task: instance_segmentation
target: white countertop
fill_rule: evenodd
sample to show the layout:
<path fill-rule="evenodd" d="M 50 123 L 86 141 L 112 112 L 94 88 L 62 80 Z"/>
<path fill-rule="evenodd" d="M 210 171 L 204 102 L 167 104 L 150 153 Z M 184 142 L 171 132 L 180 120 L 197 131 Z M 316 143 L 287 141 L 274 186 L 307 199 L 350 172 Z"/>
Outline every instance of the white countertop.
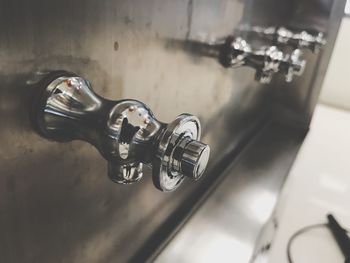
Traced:
<path fill-rule="evenodd" d="M 270 250 L 267 262 L 278 263 L 287 262 L 286 247 L 288 240 L 293 233 L 304 226 L 326 222 L 326 214 L 331 211 L 342 226 L 350 228 L 350 112 L 340 110 L 326 106 L 318 105 L 309 132 L 283 189 L 276 210 L 276 215 L 279 225 Z M 344 262 L 344 259 L 329 230 L 325 228 L 310 231 L 295 239 L 291 251 L 295 263 L 308 263 L 312 262 L 323 263 L 329 263 Z"/>

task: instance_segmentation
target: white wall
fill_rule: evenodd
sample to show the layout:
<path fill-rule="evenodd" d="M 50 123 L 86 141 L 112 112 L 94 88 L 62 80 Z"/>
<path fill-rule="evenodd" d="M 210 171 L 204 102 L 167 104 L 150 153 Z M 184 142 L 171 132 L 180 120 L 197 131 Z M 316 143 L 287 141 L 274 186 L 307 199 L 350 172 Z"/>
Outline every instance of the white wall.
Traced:
<path fill-rule="evenodd" d="M 350 110 L 350 18 L 345 17 L 342 22 L 338 35 L 338 36 L 326 75 L 320 97 L 320 102 L 326 104 L 345 109 Z"/>

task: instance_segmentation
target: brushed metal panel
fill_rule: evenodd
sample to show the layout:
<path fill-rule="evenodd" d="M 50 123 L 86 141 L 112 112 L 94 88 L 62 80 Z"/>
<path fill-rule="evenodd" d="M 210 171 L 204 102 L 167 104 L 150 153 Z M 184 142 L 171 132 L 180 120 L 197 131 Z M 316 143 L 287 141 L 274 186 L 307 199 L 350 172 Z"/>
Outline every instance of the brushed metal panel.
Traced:
<path fill-rule="evenodd" d="M 278 21 L 289 24 L 297 16 L 295 3 L 303 4 L 302 0 L 288 1 L 270 0 L 260 1 L 222 0 L 217 1 L 181 0 L 107 0 L 103 1 L 85 0 L 56 0 L 50 1 L 0 0 L 0 145 L 0 262 L 124 262 L 130 260 L 139 260 L 149 256 L 169 231 L 181 221 L 210 185 L 215 183 L 224 168 L 221 164 L 231 161 L 233 156 L 237 156 L 245 143 L 264 120 L 271 107 L 276 106 L 278 119 L 295 116 L 300 119 L 310 119 L 320 81 L 321 70 L 313 70 L 312 62 L 304 78 L 286 87 L 278 78 L 270 85 L 261 85 L 253 80 L 254 71 L 246 68 L 231 70 L 224 69 L 214 59 L 202 57 L 176 47 L 176 42 L 189 40 L 206 41 L 226 36 L 232 33 L 240 21 L 258 21 L 267 24 Z M 160 120 L 169 121 L 182 112 L 188 112 L 200 117 L 203 128 L 203 141 L 211 145 L 212 157 L 206 178 L 196 184 L 185 182 L 180 189 L 168 195 L 155 189 L 151 181 L 150 171 L 146 171 L 144 179 L 140 183 L 130 186 L 115 185 L 108 179 L 106 163 L 95 149 L 85 143 L 78 141 L 62 144 L 48 141 L 33 133 L 28 118 L 28 104 L 31 98 L 31 91 L 27 84 L 32 72 L 46 69 L 63 69 L 74 72 L 90 80 L 96 92 L 109 99 L 132 98 L 140 100 L 149 105 Z M 322 70 L 326 67 L 336 34 L 342 1 L 335 1 L 332 11 L 321 12 L 315 11 L 323 25 L 330 25 L 330 42 L 322 59 Z M 283 8 L 283 12 L 275 12 L 275 3 Z"/>
<path fill-rule="evenodd" d="M 0 262 L 123 262 L 129 260 L 147 243 L 149 239 L 187 199 L 204 181 L 196 185 L 185 182 L 181 189 L 170 194 L 164 194 L 154 188 L 149 171 L 142 182 L 131 186 L 122 186 L 112 183 L 107 176 L 106 163 L 95 149 L 85 143 L 78 141 L 62 144 L 48 141 L 33 133 L 28 118 L 28 106 L 31 96 L 31 91 L 26 83 L 32 72 L 48 69 L 63 69 L 74 72 L 90 80 L 97 93 L 109 99 L 132 98 L 140 100 L 150 106 L 158 118 L 168 122 L 181 112 L 189 112 L 199 116 L 203 125 L 203 140 L 211 145 L 213 156 L 211 163 L 212 168 L 239 143 L 268 107 L 258 110 L 264 103 L 264 94 L 269 90 L 253 81 L 253 71 L 243 69 L 233 71 L 224 69 L 213 59 L 194 56 L 179 49 L 171 48 L 171 43 L 176 40 L 216 38 L 230 34 L 238 23 L 242 15 L 245 3 L 237 0 L 204 1 L 158 0 L 136 1 L 113 1 L 75 0 L 48 1 L 0 0 L 0 18 L 0 105 L 1 109 L 0 148 Z M 215 178 L 219 175 L 213 171 L 206 176 Z"/>

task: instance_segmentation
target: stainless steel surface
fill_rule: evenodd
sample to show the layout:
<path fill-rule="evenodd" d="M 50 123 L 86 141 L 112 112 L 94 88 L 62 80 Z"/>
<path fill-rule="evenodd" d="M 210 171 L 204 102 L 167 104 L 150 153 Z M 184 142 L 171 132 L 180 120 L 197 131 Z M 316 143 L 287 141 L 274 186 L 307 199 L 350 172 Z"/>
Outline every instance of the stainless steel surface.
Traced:
<path fill-rule="evenodd" d="M 39 94 L 33 98 L 33 106 L 32 120 L 38 132 L 45 137 L 52 140 L 65 142 L 77 139 L 89 142 L 96 147 L 108 162 L 108 175 L 114 182 L 122 184 L 129 184 L 139 181 L 143 174 L 143 164 L 153 166 L 153 179 L 159 189 L 163 191 L 173 191 L 184 181 L 185 176 L 197 180 L 202 176 L 208 163 L 210 150 L 208 145 L 199 142 L 201 129 L 199 120 L 194 116 L 187 114 L 179 115 L 170 125 L 158 121 L 148 107 L 140 101 L 127 99 L 119 101 L 113 101 L 107 100 L 95 94 L 89 82 L 73 73 L 58 71 L 48 73 L 35 83 L 35 89 Z"/>
<path fill-rule="evenodd" d="M 287 126 L 283 126 L 272 122 L 264 128 L 261 132 L 247 147 L 236 161 L 230 165 L 224 173 L 227 175 L 219 185 L 187 223 L 159 255 L 156 260 L 157 263 L 167 263 L 178 262 L 189 263 L 198 262 L 202 263 L 211 262 L 254 262 L 257 253 L 261 251 L 261 247 L 256 248 L 256 242 L 259 237 L 259 233 L 272 214 L 278 197 L 280 188 L 283 184 L 304 137 L 305 131 L 292 130 Z M 271 240 L 266 240 L 259 245 L 266 246 Z"/>
<path fill-rule="evenodd" d="M 250 139 L 270 116 L 291 124 L 296 120 L 296 125 L 307 129 L 336 36 L 345 1 L 315 0 L 306 1 L 256 0 L 221 0 L 215 1 L 149 0 L 141 1 L 107 0 L 103 1 L 85 0 L 58 0 L 48 1 L 1 0 L 0 16 L 0 116 L 1 120 L 0 137 L 0 258 L 0 262 L 121 262 L 130 261 L 143 262 L 151 257 L 187 218 L 205 194 L 221 180 L 222 170 L 238 156 Z M 192 113 L 200 118 L 202 126 L 202 139 L 211 146 L 211 156 L 205 176 L 195 184 L 184 184 L 176 191 L 165 195 L 153 188 L 150 169 L 144 168 L 144 183 L 121 186 L 113 184 L 106 178 L 107 168 L 103 159 L 89 144 L 79 141 L 67 143 L 50 142 L 33 133 L 28 116 L 28 105 L 32 97 L 32 91 L 27 83 L 31 72 L 46 70 L 66 69 L 90 80 L 98 95 L 115 100 L 122 98 L 134 98 L 150 106 L 161 120 L 169 123 L 179 110 Z M 228 71 L 211 58 L 198 56 L 197 49 L 183 49 L 177 43 L 208 42 L 230 35 L 242 24 L 266 26 L 276 25 L 299 29 L 312 29 L 327 33 L 327 45 L 318 55 L 307 55 L 308 65 L 303 76 L 288 84 L 276 76 L 268 86 L 253 81 L 254 72 L 247 67 Z"/>
<path fill-rule="evenodd" d="M 226 66 L 235 68 L 243 66 L 250 66 L 256 70 L 255 79 L 263 84 L 270 83 L 274 74 L 279 73 L 285 76 L 285 80 L 288 82 L 292 82 L 294 74 L 300 76 L 304 71 L 306 61 L 301 58 L 302 54 L 300 50 L 298 49 L 293 50 L 291 54 L 286 54 L 275 46 L 264 46 L 254 50 L 245 40 L 239 37 L 235 38 L 230 36 L 227 40 L 221 56 L 222 63 Z"/>
<path fill-rule="evenodd" d="M 308 32 L 304 30 L 296 32 L 283 27 L 266 27 L 268 28 L 258 26 L 254 26 L 242 25 L 239 30 L 245 32 L 254 33 L 261 37 L 266 38 L 271 41 L 273 45 L 289 46 L 295 49 L 308 49 L 315 53 L 319 52 L 320 49 L 326 44 L 326 40 L 324 36 L 323 32 Z"/>

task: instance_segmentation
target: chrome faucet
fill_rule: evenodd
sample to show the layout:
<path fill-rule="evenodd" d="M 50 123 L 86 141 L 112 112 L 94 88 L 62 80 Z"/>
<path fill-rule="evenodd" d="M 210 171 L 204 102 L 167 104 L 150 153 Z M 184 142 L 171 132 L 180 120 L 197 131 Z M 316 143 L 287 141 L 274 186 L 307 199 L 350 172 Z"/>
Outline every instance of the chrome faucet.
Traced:
<path fill-rule="evenodd" d="M 210 150 L 209 146 L 199 141 L 201 133 L 200 123 L 197 117 L 189 114 L 181 114 L 170 124 L 163 123 L 157 120 L 149 108 L 141 102 L 136 100 L 127 100 L 113 101 L 105 99 L 94 93 L 88 81 L 72 73 L 64 71 L 49 72 L 44 78 L 37 83 L 40 92 L 34 99 L 31 117 L 35 128 L 39 134 L 46 138 L 60 142 L 65 142 L 77 139 L 86 141 L 94 145 L 108 162 L 108 174 L 112 181 L 122 184 L 129 184 L 139 181 L 143 174 L 143 164 L 152 166 L 154 185 L 162 191 L 172 191 L 178 187 L 185 177 L 197 180 L 203 175 L 209 158 Z"/>
<path fill-rule="evenodd" d="M 275 46 L 264 46 L 258 49 L 253 50 L 251 46 L 243 39 L 239 37 L 228 37 L 221 50 L 220 61 L 225 67 L 230 67 L 235 68 L 243 66 L 249 66 L 256 69 L 255 79 L 262 83 L 268 83 L 271 81 L 273 74 L 279 73 L 284 75 L 287 82 L 291 82 L 295 74 L 300 76 L 303 72 L 305 67 L 306 61 L 301 59 L 302 53 L 300 49 L 296 49 L 290 54 L 286 54 L 280 50 Z"/>
<path fill-rule="evenodd" d="M 241 32 L 250 32 L 254 33 L 271 41 L 273 45 L 283 45 L 290 46 L 295 49 L 308 49 L 315 53 L 316 53 L 326 44 L 326 40 L 322 32 L 316 32 L 312 33 L 305 30 L 297 31 L 293 31 L 288 29 L 284 27 L 269 27 L 253 26 L 243 25 L 240 29 Z"/>

